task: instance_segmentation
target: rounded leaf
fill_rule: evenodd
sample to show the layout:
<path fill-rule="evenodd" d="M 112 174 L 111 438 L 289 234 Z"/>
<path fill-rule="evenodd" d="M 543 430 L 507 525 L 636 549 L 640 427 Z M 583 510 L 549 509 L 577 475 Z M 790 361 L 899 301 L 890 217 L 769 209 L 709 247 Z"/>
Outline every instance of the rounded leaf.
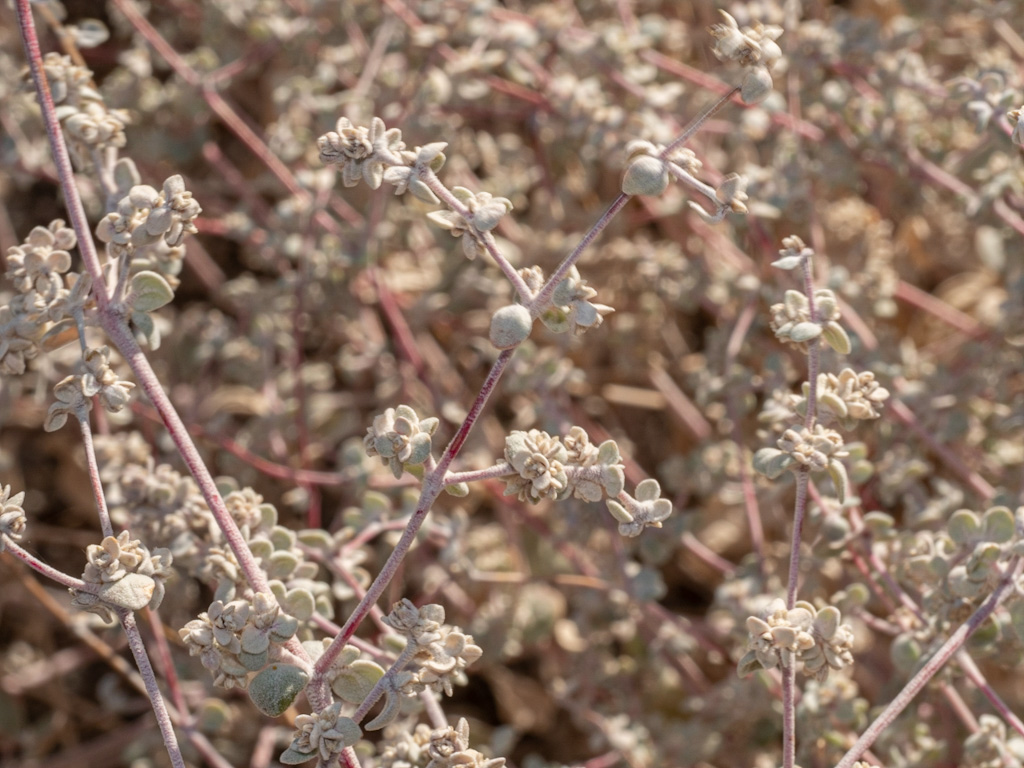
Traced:
<path fill-rule="evenodd" d="M 748 105 L 754 105 L 764 101 L 773 91 L 773 80 L 766 66 L 759 65 L 748 68 L 741 84 L 740 96 L 742 101 Z"/>
<path fill-rule="evenodd" d="M 334 540 L 328 532 L 322 529 L 305 529 L 297 533 L 298 541 L 309 547 L 320 550 L 326 550 L 331 548 L 334 544 Z"/>
<path fill-rule="evenodd" d="M 129 573 L 119 580 L 108 584 L 102 587 L 98 593 L 101 600 L 112 605 L 128 609 L 133 611 L 140 610 L 149 604 L 155 589 L 155 582 L 151 577 L 138 573 Z"/>
<path fill-rule="evenodd" d="M 831 321 L 826 324 L 822 334 L 823 338 L 828 345 L 839 354 L 849 354 L 852 348 L 850 339 L 844 328 L 835 321 Z"/>
<path fill-rule="evenodd" d="M 287 591 L 282 607 L 285 611 L 299 621 L 305 621 L 309 619 L 315 611 L 315 600 L 313 595 L 309 590 L 298 588 Z"/>
<path fill-rule="evenodd" d="M 240 639 L 240 644 L 243 651 L 250 654 L 255 654 L 266 653 L 270 644 L 269 632 L 262 630 L 249 623 L 243 630 Z"/>
<path fill-rule="evenodd" d="M 827 640 L 833 638 L 837 631 L 840 623 L 841 617 L 840 611 L 836 608 L 832 606 L 827 606 L 819 610 L 814 620 L 814 628 L 821 637 Z"/>
<path fill-rule="evenodd" d="M 976 513 L 966 509 L 960 509 L 953 513 L 948 522 L 947 530 L 951 538 L 958 544 L 966 544 L 978 539 L 981 532 L 981 524 Z"/>
<path fill-rule="evenodd" d="M 379 679 L 384 676 L 385 670 L 374 662 L 367 660 L 356 660 L 341 670 L 337 677 L 331 683 L 331 689 L 340 698 L 349 703 L 360 704 L 365 699 Z"/>
<path fill-rule="evenodd" d="M 267 650 L 257 653 L 248 653 L 243 650 L 237 654 L 239 662 L 249 671 L 257 672 L 265 667 L 269 659 L 269 654 Z"/>
<path fill-rule="evenodd" d="M 289 747 L 278 757 L 278 761 L 285 765 L 298 765 L 317 758 L 318 752 L 305 753 Z"/>
<path fill-rule="evenodd" d="M 275 717 L 284 713 L 309 681 L 309 676 L 301 669 L 290 664 L 275 663 L 258 673 L 249 684 L 248 693 L 255 706 L 265 715 Z"/>
<path fill-rule="evenodd" d="M 173 291 L 165 279 L 160 275 L 151 271 L 142 271 L 133 276 L 127 302 L 136 312 L 148 312 L 153 311 L 169 303 L 174 297 Z"/>
<path fill-rule="evenodd" d="M 1015 532 L 1015 520 L 1012 512 L 1004 505 L 986 510 L 982 523 L 986 540 L 998 543 L 1004 543 L 1013 539 Z"/>
<path fill-rule="evenodd" d="M 277 550 L 264 563 L 268 575 L 270 579 L 280 579 L 285 578 L 293 572 L 299 563 L 299 558 L 291 552 L 286 550 Z"/>
<path fill-rule="evenodd" d="M 849 492 L 849 481 L 845 467 L 839 460 L 832 459 L 828 461 L 827 470 L 835 488 L 838 500 L 841 504 L 845 502 Z"/>
<path fill-rule="evenodd" d="M 810 322 L 799 322 L 790 331 L 788 335 L 791 340 L 795 342 L 806 342 L 816 338 L 822 334 L 822 327 L 816 323 Z"/>

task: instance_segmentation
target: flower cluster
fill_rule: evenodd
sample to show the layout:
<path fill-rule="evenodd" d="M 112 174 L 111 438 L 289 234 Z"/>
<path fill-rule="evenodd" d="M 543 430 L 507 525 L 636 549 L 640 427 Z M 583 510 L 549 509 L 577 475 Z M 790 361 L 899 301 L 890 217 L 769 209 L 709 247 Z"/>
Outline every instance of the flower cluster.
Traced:
<path fill-rule="evenodd" d="M 56 219 L 46 227 L 36 226 L 29 234 L 22 245 L 10 247 L 7 254 L 7 275 L 21 294 L 34 292 L 47 304 L 51 303 L 65 287 L 61 276 L 71 268 L 72 262 L 69 251 L 77 245 L 77 239 L 73 229 L 66 226 L 64 220 Z"/>
<path fill-rule="evenodd" d="M 355 187 L 361 177 L 373 189 L 379 188 L 384 178 L 384 166 L 404 164 L 400 155 L 405 148 L 400 129 L 388 129 L 380 118 L 374 117 L 369 128 L 354 125 L 344 116 L 337 121 L 336 130 L 320 136 L 317 142 L 320 160 L 324 164 L 337 166 L 341 172 L 343 183 L 346 187 Z"/>
<path fill-rule="evenodd" d="M 114 611 L 125 609 L 136 611 L 148 606 L 155 609 L 159 606 L 165 593 L 165 581 L 171 574 L 172 555 L 166 548 L 158 548 L 152 552 L 138 540 L 131 539 L 128 531 L 123 531 L 116 537 L 107 536 L 99 545 L 90 545 L 87 549 L 87 563 L 82 580 L 96 587 L 95 591 L 70 590 L 73 597 L 72 604 L 79 608 L 95 613 L 107 621 L 112 621 Z"/>
<path fill-rule="evenodd" d="M 194 222 L 202 210 L 190 191 L 186 190 L 183 178 L 178 174 L 165 179 L 161 192 L 146 184 L 133 185 L 126 195 L 120 199 L 115 210 L 105 216 L 97 225 L 96 236 L 107 245 L 108 253 L 115 258 L 132 253 L 138 248 L 151 245 L 161 240 L 169 247 L 179 246 L 186 235 L 198 232 Z"/>
<path fill-rule="evenodd" d="M 22 540 L 27 523 L 25 512 L 21 505 L 24 500 L 24 491 L 10 496 L 11 486 L 0 486 L 0 552 L 3 551 L 6 538 L 16 543 Z"/>
<path fill-rule="evenodd" d="M 651 477 L 640 482 L 635 489 L 635 498 L 623 492 L 618 494 L 618 501 L 607 499 L 606 505 L 614 518 L 619 522 L 618 530 L 621 535 L 629 537 L 637 537 L 646 527 L 661 528 L 663 521 L 669 517 L 672 511 L 672 502 L 662 498 L 660 484 Z"/>
<path fill-rule="evenodd" d="M 745 675 L 757 669 L 789 668 L 797 661 L 802 662 L 804 673 L 822 681 L 827 677 L 830 669 L 840 670 L 853 664 L 852 650 L 853 636 L 852 628 L 847 624 L 842 624 L 840 611 L 831 605 L 819 610 L 809 603 L 798 601 L 793 609 L 788 610 L 780 598 L 769 603 L 761 617 L 750 616 L 745 623 L 749 634 L 748 653 L 739 661 L 738 670 L 740 675 Z"/>
<path fill-rule="evenodd" d="M 283 644 L 297 633 L 299 622 L 295 617 L 283 612 L 274 594 L 256 593 L 252 600 L 214 601 L 206 611 L 180 629 L 179 634 L 192 656 L 199 656 L 202 664 L 215 675 L 214 685 L 229 689 L 234 687 L 245 688 L 249 685 L 251 673 L 263 669 L 271 658 L 272 646 Z"/>
<path fill-rule="evenodd" d="M 573 335 L 582 335 L 587 331 L 601 326 L 604 316 L 614 311 L 612 307 L 591 301 L 597 296 L 597 291 L 589 285 L 580 275 L 577 268 L 573 265 L 568 275 L 555 289 L 550 304 L 540 317 L 545 326 L 557 334 L 571 331 Z"/>
<path fill-rule="evenodd" d="M 84 166 L 95 152 L 123 147 L 126 143 L 125 127 L 128 122 L 128 111 L 119 109 L 110 110 L 92 80 L 92 72 L 86 68 L 74 64 L 70 57 L 51 52 L 44 57 L 43 66 L 64 132 L 69 140 L 69 147 L 78 162 Z"/>
<path fill-rule="evenodd" d="M 44 425 L 45 431 L 55 431 L 64 425 L 69 415 L 84 419 L 92 406 L 91 398 L 97 397 L 104 409 L 112 413 L 117 413 L 127 405 L 134 383 L 120 379 L 110 366 L 109 361 L 110 349 L 105 347 L 86 350 L 83 361 L 86 372 L 80 375 L 68 376 L 56 385 L 54 389 L 56 400 L 49 408 Z"/>
<path fill-rule="evenodd" d="M 473 642 L 473 637 L 456 628 L 443 625 L 445 615 L 442 605 L 430 604 L 418 608 L 407 598 L 394 605 L 392 610 L 382 621 L 405 637 L 407 644 L 403 658 L 416 665 L 414 669 L 403 669 L 404 663 L 394 665 L 385 681 L 384 692 L 386 697 L 383 709 L 366 727 L 370 730 L 380 729 L 394 721 L 400 712 L 401 695 L 413 696 L 427 689 L 452 695 L 454 683 L 465 681 L 464 669 L 482 656 L 482 649 Z"/>
<path fill-rule="evenodd" d="M 457 186 L 452 189 L 452 193 L 465 210 L 434 211 L 427 214 L 427 218 L 461 240 L 463 253 L 467 258 L 472 259 L 484 252 L 483 239 L 484 234 L 496 228 L 501 218 L 513 209 L 511 201 L 503 197 L 495 197 L 484 191 L 475 193 L 465 187 Z"/>
<path fill-rule="evenodd" d="M 723 10 L 719 10 L 725 23 L 712 25 L 708 31 L 716 40 L 714 53 L 720 60 L 735 61 L 747 68 L 741 88 L 741 97 L 746 104 L 755 104 L 765 99 L 773 87 L 770 71 L 782 56 L 782 50 L 775 41 L 782 33 L 782 27 L 757 23 L 752 27 L 740 28 L 735 19 Z"/>
<path fill-rule="evenodd" d="M 376 416 L 363 441 L 367 455 L 380 457 L 383 463 L 390 468 L 396 479 L 411 466 L 421 465 L 429 459 L 431 448 L 431 438 L 439 424 L 439 418 L 432 417 L 421 420 L 412 408 L 406 405 L 400 405 L 397 409 L 389 408 L 382 414 Z"/>
<path fill-rule="evenodd" d="M 873 373 L 869 371 L 859 373 L 849 368 L 845 368 L 838 374 L 820 373 L 817 380 L 817 392 L 818 404 L 822 407 L 845 428 L 851 429 L 858 420 L 869 420 L 878 418 L 880 414 L 879 409 L 889 397 L 890 393 L 876 381 Z M 809 383 L 805 382 L 803 386 L 803 398 L 796 398 L 794 405 L 796 412 L 802 416 L 806 414 L 806 406 L 810 388 Z"/>
<path fill-rule="evenodd" d="M 514 495 L 522 502 L 536 503 L 543 499 L 552 500 L 565 497 L 569 482 L 565 464 L 568 460 L 567 449 L 558 438 L 540 430 L 533 429 L 528 432 L 514 431 L 506 439 L 504 454 L 506 461 L 516 474 L 507 479 L 504 495 Z"/>
<path fill-rule="evenodd" d="M 1014 750 L 1008 742 L 1006 724 L 999 717 L 983 713 L 978 719 L 978 729 L 965 739 L 963 759 L 960 765 L 964 768 L 1020 768 L 1022 764 L 1020 749 L 1020 738 L 1016 738 L 1018 750 Z"/>
<path fill-rule="evenodd" d="M 455 729 L 450 726 L 432 731 L 427 749 L 427 755 L 430 759 L 424 768 L 501 768 L 505 763 L 505 758 L 486 758 L 482 753 L 469 747 L 469 725 L 465 718 L 460 718 Z"/>
<path fill-rule="evenodd" d="M 337 757 L 344 749 L 357 743 L 363 734 L 360 728 L 352 719 L 341 715 L 342 702 L 336 702 L 320 712 L 311 715 L 301 714 L 295 718 L 295 734 L 290 745 L 278 759 L 284 765 L 296 765 L 317 758 L 317 768 L 326 768 L 337 764 Z"/>
<path fill-rule="evenodd" d="M 819 289 L 814 291 L 815 317 L 811 317 L 810 302 L 805 293 L 790 289 L 785 292 L 784 301 L 771 307 L 771 328 L 778 339 L 806 353 L 810 342 L 817 343 L 817 339 L 821 338 L 831 347 L 841 354 L 848 354 L 851 349 L 851 342 L 844 328 L 839 324 L 840 310 L 834 292 L 828 289 Z"/>
<path fill-rule="evenodd" d="M 658 527 L 672 512 L 671 502 L 660 498 L 660 485 L 653 479 L 642 481 L 636 488 L 636 499 L 624 492 L 624 468 L 617 444 L 611 439 L 595 447 L 582 427 L 574 426 L 563 440 L 540 430 L 514 431 L 506 438 L 505 459 L 513 474 L 506 478 L 504 495 L 516 495 L 520 501 L 536 503 L 543 499 L 562 500 L 571 496 L 589 502 L 606 501 L 609 510 L 619 524 L 619 532 L 626 536 L 637 536 L 645 527 Z"/>
<path fill-rule="evenodd" d="M 759 450 L 754 454 L 753 465 L 755 470 L 770 479 L 775 479 L 788 470 L 806 469 L 814 472 L 828 470 L 841 502 L 845 499 L 849 483 L 845 467 L 840 460 L 848 456 L 842 436 L 836 431 L 816 423 L 812 430 L 805 427 L 786 429 L 777 442 L 777 448 L 766 447 Z"/>
<path fill-rule="evenodd" d="M 9 248 L 6 259 L 6 274 L 14 283 L 19 293 L 0 309 L 0 372 L 17 375 L 24 373 L 27 361 L 36 357 L 45 345 L 62 343 L 67 340 L 62 334 L 66 331 L 73 332 L 74 325 L 69 318 L 80 317 L 89 294 L 91 283 L 87 276 L 68 271 L 72 265 L 69 251 L 77 242 L 73 230 L 65 226 L 64 220 L 56 219 L 46 227 L 35 227 L 21 245 Z"/>

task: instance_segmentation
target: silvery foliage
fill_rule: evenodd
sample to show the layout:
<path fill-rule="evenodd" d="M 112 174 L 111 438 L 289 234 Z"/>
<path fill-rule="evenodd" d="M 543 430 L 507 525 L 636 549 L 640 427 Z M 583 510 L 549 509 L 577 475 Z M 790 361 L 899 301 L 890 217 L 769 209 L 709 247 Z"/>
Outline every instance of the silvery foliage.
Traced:
<path fill-rule="evenodd" d="M 89 545 L 86 552 L 87 564 L 81 580 L 96 587 L 95 591 L 83 591 L 71 589 L 72 605 L 99 615 L 106 621 L 112 621 L 115 613 L 125 610 L 136 611 L 145 607 L 158 608 L 165 594 L 165 582 L 172 572 L 171 565 L 173 559 L 168 548 L 158 548 L 152 552 L 138 540 L 131 539 L 128 531 L 123 531 L 116 537 L 108 536 L 98 545 Z"/>
<path fill-rule="evenodd" d="M 445 612 L 441 605 L 429 604 L 418 608 L 407 598 L 394 605 L 392 610 L 382 621 L 405 638 L 407 645 L 403 655 L 413 667 L 403 669 L 397 664 L 389 671 L 384 689 L 385 701 L 383 709 L 377 717 L 366 725 L 367 730 L 378 730 L 393 722 L 400 714 L 401 696 L 413 696 L 428 689 L 451 696 L 453 692 L 453 683 L 465 681 L 464 669 L 482 657 L 482 649 L 473 642 L 473 637 L 462 632 L 458 628 L 444 625 Z"/>
<path fill-rule="evenodd" d="M 268 593 L 256 593 L 251 600 L 239 599 L 226 602 L 215 600 L 206 611 L 179 630 L 179 635 L 192 656 L 199 656 L 202 663 L 214 676 L 214 685 L 228 689 L 248 687 L 256 672 L 264 669 L 276 656 L 276 648 L 294 636 L 299 626 L 299 621 L 293 616 L 283 612 L 275 596 Z"/>
<path fill-rule="evenodd" d="M 792 609 L 787 610 L 784 601 L 776 599 L 769 604 L 759 617 L 748 617 L 746 625 L 749 634 L 748 651 L 738 664 L 739 675 L 746 675 L 757 669 L 790 668 L 797 662 L 802 662 L 804 673 L 822 682 L 831 670 L 839 670 L 852 665 L 853 632 L 850 625 L 841 623 L 841 613 L 836 607 L 828 606 L 819 610 L 809 603 L 799 600 Z"/>
<path fill-rule="evenodd" d="M 23 491 L 11 496 L 11 486 L 0 486 L 0 553 L 4 550 L 5 543 L 8 539 L 15 543 L 21 543 L 27 524 L 27 519 L 22 505 L 25 495 Z"/>

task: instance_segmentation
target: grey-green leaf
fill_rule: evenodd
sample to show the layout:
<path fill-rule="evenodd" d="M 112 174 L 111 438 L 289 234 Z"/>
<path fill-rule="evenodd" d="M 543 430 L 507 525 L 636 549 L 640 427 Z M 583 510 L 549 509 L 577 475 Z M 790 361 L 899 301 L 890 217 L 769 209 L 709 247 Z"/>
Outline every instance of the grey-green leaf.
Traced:
<path fill-rule="evenodd" d="M 127 302 L 136 312 L 150 312 L 166 305 L 174 298 L 173 290 L 164 278 L 157 273 L 150 271 L 142 271 L 133 276 Z"/>
<path fill-rule="evenodd" d="M 258 673 L 249 684 L 248 693 L 250 698 L 259 711 L 271 717 L 275 717 L 284 713 L 309 681 L 309 676 L 301 669 L 290 664 L 275 663 Z"/>

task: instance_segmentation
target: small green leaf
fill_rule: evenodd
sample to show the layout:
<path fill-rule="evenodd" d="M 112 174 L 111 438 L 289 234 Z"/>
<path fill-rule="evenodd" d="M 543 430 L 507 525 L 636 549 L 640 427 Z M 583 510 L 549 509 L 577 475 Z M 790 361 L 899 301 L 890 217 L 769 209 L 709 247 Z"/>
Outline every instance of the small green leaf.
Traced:
<path fill-rule="evenodd" d="M 767 447 L 758 450 L 753 457 L 753 466 L 754 470 L 770 479 L 775 479 L 782 475 L 795 461 L 790 455 L 776 448 Z"/>
<path fill-rule="evenodd" d="M 263 669 L 268 664 L 269 654 L 267 650 L 257 653 L 249 653 L 243 650 L 237 654 L 238 659 L 245 668 L 250 671 L 257 672 Z"/>
<path fill-rule="evenodd" d="M 338 697 L 349 703 L 360 704 L 366 697 L 380 678 L 384 676 L 384 669 L 377 664 L 368 660 L 357 660 L 342 669 L 338 675 L 331 683 L 331 689 Z"/>
<path fill-rule="evenodd" d="M 894 640 L 891 647 L 890 652 L 893 663 L 901 672 L 906 673 L 911 672 L 921 658 L 921 649 L 919 644 L 912 636 L 906 635 L 901 635 Z"/>
<path fill-rule="evenodd" d="M 248 688 L 248 695 L 258 710 L 272 718 L 283 714 L 307 684 L 310 677 L 301 669 L 289 664 L 275 663 L 258 673 L 252 680 Z"/>
<path fill-rule="evenodd" d="M 285 765 L 298 765 L 317 758 L 318 754 L 317 752 L 308 753 L 300 752 L 290 747 L 278 757 L 278 761 Z"/>
<path fill-rule="evenodd" d="M 133 276 L 130 289 L 126 300 L 135 312 L 150 312 L 164 306 L 174 299 L 173 290 L 164 278 L 157 273 L 150 271 L 142 271 Z"/>
<path fill-rule="evenodd" d="M 823 340 L 833 349 L 840 354 L 849 354 L 852 348 L 850 339 L 844 328 L 835 321 L 830 321 L 825 326 L 822 333 Z"/>
<path fill-rule="evenodd" d="M 981 532 L 981 524 L 976 513 L 966 509 L 960 509 L 953 513 L 949 519 L 947 530 L 954 542 L 961 545 L 967 544 L 978 539 Z"/>
<path fill-rule="evenodd" d="M 263 563 L 268 575 L 272 579 L 281 579 L 290 576 L 299 563 L 299 558 L 290 551 L 281 550 L 275 552 Z"/>
<path fill-rule="evenodd" d="M 983 526 L 986 540 L 998 543 L 1004 543 L 1013 539 L 1015 532 L 1015 520 L 1012 512 L 1006 506 L 992 507 L 984 513 Z"/>
<path fill-rule="evenodd" d="M 827 469 L 836 491 L 838 500 L 842 504 L 847 498 L 849 491 L 849 482 L 845 467 L 841 462 L 835 459 L 830 459 L 827 466 Z"/>
<path fill-rule="evenodd" d="M 315 601 L 311 591 L 304 589 L 292 589 L 287 592 L 283 605 L 284 610 L 301 622 L 309 619 L 313 614 L 315 610 Z"/>
<path fill-rule="evenodd" d="M 320 550 L 328 550 L 333 546 L 334 540 L 328 532 L 322 529 L 305 529 L 297 533 L 297 538 L 303 544 L 309 547 Z"/>
<path fill-rule="evenodd" d="M 466 497 L 469 493 L 469 487 L 467 483 L 461 482 L 459 483 L 449 484 L 444 487 L 444 490 L 450 495 L 457 497 Z"/>

